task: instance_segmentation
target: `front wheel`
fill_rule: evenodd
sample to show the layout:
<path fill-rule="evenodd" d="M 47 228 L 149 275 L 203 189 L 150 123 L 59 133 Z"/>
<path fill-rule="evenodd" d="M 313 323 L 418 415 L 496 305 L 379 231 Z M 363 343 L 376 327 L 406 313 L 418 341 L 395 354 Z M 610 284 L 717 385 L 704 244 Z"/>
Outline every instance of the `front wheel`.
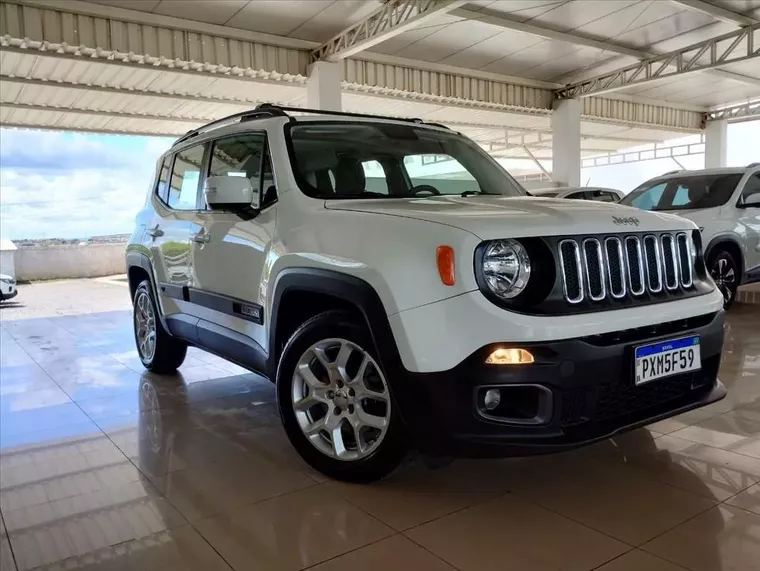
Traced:
<path fill-rule="evenodd" d="M 727 309 L 732 305 L 735 299 L 739 282 L 739 268 L 737 263 L 732 254 L 725 250 L 718 250 L 710 255 L 708 265 L 711 276 L 724 297 L 724 308 Z"/>
<path fill-rule="evenodd" d="M 138 352 L 143 365 L 149 370 L 156 373 L 173 373 L 180 367 L 186 357 L 187 344 L 173 337 L 165 331 L 158 317 L 157 305 L 153 297 L 149 280 L 144 280 L 138 286 L 135 292 L 133 303 L 134 311 L 133 319 L 135 340 Z"/>
<path fill-rule="evenodd" d="M 305 461 L 318 471 L 336 479 L 354 482 L 369 482 L 383 478 L 401 464 L 407 452 L 401 420 L 391 394 L 388 382 L 376 356 L 371 338 L 365 327 L 346 313 L 333 311 L 321 314 L 307 321 L 293 335 L 284 348 L 277 372 L 277 386 L 278 404 L 283 424 L 290 441 Z"/>

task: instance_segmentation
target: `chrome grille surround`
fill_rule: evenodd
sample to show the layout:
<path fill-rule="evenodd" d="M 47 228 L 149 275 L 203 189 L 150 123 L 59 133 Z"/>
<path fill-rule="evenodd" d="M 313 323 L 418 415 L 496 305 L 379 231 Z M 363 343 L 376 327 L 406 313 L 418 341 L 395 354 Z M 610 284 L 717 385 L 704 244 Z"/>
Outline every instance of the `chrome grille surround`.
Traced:
<path fill-rule="evenodd" d="M 564 298 L 567 303 L 578 304 L 584 301 L 599 302 L 608 299 L 621 300 L 627 297 L 639 297 L 647 294 L 657 294 L 692 288 L 694 281 L 694 252 L 690 237 L 687 232 L 667 233 L 619 236 L 565 238 L 558 242 L 559 268 Z"/>
<path fill-rule="evenodd" d="M 693 254 L 691 241 L 688 235 L 684 232 L 676 234 L 678 268 L 679 280 L 683 287 L 690 287 L 693 283 Z M 686 263 L 683 262 L 685 258 Z"/>
<path fill-rule="evenodd" d="M 631 294 L 635 296 L 639 296 L 644 294 L 646 289 L 645 283 L 642 250 L 639 238 L 635 236 L 630 236 L 625 239 L 625 245 L 626 261 L 628 269 L 627 273 L 629 286 Z M 640 286 L 635 286 L 633 282 L 632 263 L 635 263 L 638 271 L 638 282 Z M 635 258 L 633 261 L 631 257 L 629 245 L 634 245 L 635 251 Z"/>
<path fill-rule="evenodd" d="M 598 239 L 594 238 L 588 238 L 582 241 L 583 259 L 583 264 L 585 268 L 585 274 L 589 298 L 593 301 L 600 301 L 606 297 L 606 289 L 604 275 L 604 267 L 605 267 L 601 245 Z M 597 264 L 593 273 L 591 269 L 592 263 Z M 598 280 L 599 287 L 595 288 L 592 284 Z M 592 250 L 590 261 L 589 250 Z"/>
<path fill-rule="evenodd" d="M 584 282 L 584 273 L 582 269 L 579 244 L 574 240 L 563 240 L 558 244 L 558 248 L 560 259 L 560 264 L 562 271 L 562 282 L 564 298 L 568 303 L 575 304 L 582 302 L 584 298 L 585 283 Z M 568 285 L 567 264 L 575 264 L 575 268 L 577 273 L 578 289 L 578 295 L 574 296 L 570 295 Z M 566 253 L 566 247 L 569 247 L 572 251 Z"/>
<path fill-rule="evenodd" d="M 610 294 L 613 298 L 618 299 L 624 298 L 627 292 L 625 276 L 626 275 L 624 257 L 622 243 L 620 239 L 616 237 L 609 237 L 604 240 L 607 263 L 607 274 Z M 614 286 L 613 271 L 617 273 L 620 284 L 620 288 L 616 291 Z M 614 263 L 610 256 L 610 248 L 611 246 L 616 254 L 617 263 Z"/>
<path fill-rule="evenodd" d="M 671 234 L 661 234 L 660 241 L 663 263 L 663 269 L 664 283 L 666 288 L 671 291 L 678 289 L 679 285 L 678 272 L 678 255 L 676 250 L 675 237 Z"/>
<path fill-rule="evenodd" d="M 647 282 L 648 288 L 651 293 L 658 293 L 662 291 L 662 259 L 659 246 L 659 242 L 654 235 L 649 234 L 644 237 L 644 255 L 645 253 L 644 265 L 646 269 Z M 651 268 L 654 264 L 656 271 L 653 272 Z"/>

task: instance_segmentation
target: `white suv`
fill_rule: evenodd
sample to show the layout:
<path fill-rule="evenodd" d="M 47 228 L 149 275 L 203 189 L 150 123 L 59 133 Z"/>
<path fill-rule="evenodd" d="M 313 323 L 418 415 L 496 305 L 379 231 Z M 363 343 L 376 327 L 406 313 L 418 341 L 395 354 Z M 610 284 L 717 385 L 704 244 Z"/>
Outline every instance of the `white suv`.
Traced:
<path fill-rule="evenodd" d="M 171 372 L 182 364 L 187 345 L 202 347 L 275 381 L 282 422 L 291 442 L 308 463 L 331 477 L 354 481 L 373 481 L 394 469 L 410 450 L 445 456 L 517 455 L 550 452 L 586 443 L 722 399 L 726 388 L 716 379 L 723 340 L 723 298 L 704 268 L 699 230 L 686 219 L 603 203 L 532 198 L 478 145 L 444 126 L 378 117 L 301 110 L 266 105 L 185 134 L 162 158 L 126 253 L 134 310 L 135 337 L 143 365 L 155 372 Z"/>
<path fill-rule="evenodd" d="M 742 284 L 760 281 L 760 162 L 741 168 L 726 168 L 692 171 L 674 171 L 645 182 L 623 199 L 621 203 L 650 211 L 667 212 L 685 217 L 697 224 L 701 232 L 708 270 L 724 296 L 726 308 L 735 300 L 737 287 Z"/>

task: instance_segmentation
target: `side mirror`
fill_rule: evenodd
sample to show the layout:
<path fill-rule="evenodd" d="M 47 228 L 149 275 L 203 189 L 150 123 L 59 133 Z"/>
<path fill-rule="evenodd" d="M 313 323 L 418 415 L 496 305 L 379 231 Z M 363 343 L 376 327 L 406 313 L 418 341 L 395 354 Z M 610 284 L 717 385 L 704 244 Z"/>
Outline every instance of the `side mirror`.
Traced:
<path fill-rule="evenodd" d="M 742 203 L 741 202 L 741 207 L 745 208 L 756 207 L 760 207 L 760 192 L 755 192 L 745 197 Z"/>
<path fill-rule="evenodd" d="M 224 210 L 237 212 L 248 210 L 258 210 L 260 205 L 260 192 L 258 188 L 253 188 L 249 179 L 244 177 L 228 176 L 211 176 L 204 181 L 204 196 L 209 207 L 213 210 Z"/>

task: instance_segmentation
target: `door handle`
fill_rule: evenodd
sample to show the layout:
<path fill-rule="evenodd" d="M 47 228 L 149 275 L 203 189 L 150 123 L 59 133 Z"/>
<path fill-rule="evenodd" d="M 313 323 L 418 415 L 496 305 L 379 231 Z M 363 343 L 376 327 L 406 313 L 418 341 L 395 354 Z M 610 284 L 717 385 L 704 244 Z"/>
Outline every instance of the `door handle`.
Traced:
<path fill-rule="evenodd" d="M 198 232 L 197 234 L 193 235 L 192 240 L 197 243 L 204 244 L 209 242 L 211 238 L 210 237 L 206 232 L 202 230 L 202 231 Z"/>
<path fill-rule="evenodd" d="M 164 233 L 162 229 L 161 231 L 159 224 L 156 224 L 153 228 L 149 228 L 146 232 L 149 236 L 154 237 L 160 237 L 164 235 Z"/>

